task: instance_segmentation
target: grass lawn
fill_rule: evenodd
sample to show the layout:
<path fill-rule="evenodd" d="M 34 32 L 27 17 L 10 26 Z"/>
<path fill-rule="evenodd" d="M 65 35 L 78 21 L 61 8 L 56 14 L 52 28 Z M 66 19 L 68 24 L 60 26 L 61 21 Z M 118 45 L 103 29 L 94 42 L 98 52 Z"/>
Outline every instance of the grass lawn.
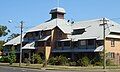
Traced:
<path fill-rule="evenodd" d="M 102 68 L 104 67 L 100 66 L 90 66 L 86 67 L 76 66 L 61 66 L 51 65 L 47 65 L 47 67 L 43 68 L 45 67 L 41 67 L 44 65 L 40 64 L 31 64 L 28 66 L 27 67 L 25 63 L 22 63 L 21 66 L 23 68 L 27 68 L 40 69 L 54 70 L 104 70 Z M 10 63 L 0 63 L 0 66 L 6 66 L 15 67 L 19 67 L 19 63 L 14 63 L 11 65 L 8 64 Z M 107 70 L 112 69 L 120 69 L 120 66 L 107 66 Z"/>

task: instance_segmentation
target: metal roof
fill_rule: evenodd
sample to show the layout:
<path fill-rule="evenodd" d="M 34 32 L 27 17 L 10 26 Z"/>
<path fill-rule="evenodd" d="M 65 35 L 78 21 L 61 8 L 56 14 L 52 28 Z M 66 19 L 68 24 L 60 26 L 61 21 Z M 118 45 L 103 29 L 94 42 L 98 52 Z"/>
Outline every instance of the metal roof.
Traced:
<path fill-rule="evenodd" d="M 72 26 L 73 29 L 77 27 L 79 28 L 80 27 L 85 28 L 85 32 L 82 34 L 76 35 L 72 35 L 72 37 L 70 38 L 77 39 L 85 39 L 83 38 L 87 39 L 85 38 L 91 38 L 95 37 L 97 40 L 102 39 L 103 39 L 103 27 L 99 25 L 102 24 L 102 21 L 99 21 L 103 19 L 95 19 L 93 20 L 83 21 L 77 22 L 74 24 Z M 106 18 L 106 20 L 109 20 L 107 24 L 106 23 L 106 28 L 105 32 L 106 38 L 110 33 L 111 32 L 120 32 L 120 25 L 119 24 L 112 21 Z"/>
<path fill-rule="evenodd" d="M 27 31 L 28 32 L 40 31 L 45 30 L 51 30 L 57 26 L 58 27 L 65 33 L 71 33 L 72 29 L 71 28 L 71 24 L 64 19 L 60 19 L 56 18 L 58 19 L 54 19 L 44 23 L 37 25 L 39 26 L 34 27 Z"/>
<path fill-rule="evenodd" d="M 8 45 L 15 45 L 20 44 L 20 39 L 21 35 L 17 36 L 16 38 L 14 38 L 3 45 L 3 46 Z M 25 34 L 23 34 L 22 36 L 22 40 L 23 42 L 23 38 Z"/>

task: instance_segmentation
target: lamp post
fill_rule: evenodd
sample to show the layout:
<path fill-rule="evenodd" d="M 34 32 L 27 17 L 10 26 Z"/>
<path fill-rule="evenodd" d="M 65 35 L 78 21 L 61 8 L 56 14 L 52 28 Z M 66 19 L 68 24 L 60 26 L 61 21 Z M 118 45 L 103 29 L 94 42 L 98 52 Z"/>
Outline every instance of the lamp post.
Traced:
<path fill-rule="evenodd" d="M 21 67 L 22 59 L 22 37 L 23 27 L 23 23 L 25 22 L 21 21 L 20 24 L 20 56 L 19 67 Z M 7 22 L 12 23 L 12 20 L 10 20 Z"/>

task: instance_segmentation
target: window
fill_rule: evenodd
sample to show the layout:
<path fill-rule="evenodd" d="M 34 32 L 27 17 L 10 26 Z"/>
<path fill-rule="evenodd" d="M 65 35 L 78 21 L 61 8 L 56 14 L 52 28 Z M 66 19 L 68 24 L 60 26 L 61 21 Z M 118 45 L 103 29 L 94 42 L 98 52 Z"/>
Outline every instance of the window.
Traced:
<path fill-rule="evenodd" d="M 73 43 L 73 47 L 78 47 L 78 42 L 76 41 L 74 42 Z"/>
<path fill-rule="evenodd" d="M 85 31 L 85 29 L 74 29 L 72 34 L 75 35 L 79 34 L 83 34 Z"/>
<path fill-rule="evenodd" d="M 86 40 L 81 40 L 80 43 L 80 45 L 86 45 Z"/>
<path fill-rule="evenodd" d="M 62 47 L 62 42 L 58 42 L 58 47 Z"/>
<path fill-rule="evenodd" d="M 115 47 L 115 40 L 113 39 L 111 39 L 111 47 Z"/>
<path fill-rule="evenodd" d="M 91 39 L 92 40 L 88 40 L 88 45 L 94 45 L 95 44 L 95 40 Z"/>
<path fill-rule="evenodd" d="M 64 46 L 68 46 L 66 47 L 70 46 L 70 41 L 65 41 L 64 44 Z"/>

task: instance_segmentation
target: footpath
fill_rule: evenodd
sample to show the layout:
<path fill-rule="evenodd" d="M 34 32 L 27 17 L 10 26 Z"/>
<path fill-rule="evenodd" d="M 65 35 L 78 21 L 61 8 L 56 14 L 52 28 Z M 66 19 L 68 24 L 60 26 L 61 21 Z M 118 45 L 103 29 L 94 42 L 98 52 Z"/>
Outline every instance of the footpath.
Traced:
<path fill-rule="evenodd" d="M 26 64 L 22 63 L 20 68 L 28 68 L 33 69 L 46 70 L 58 70 L 63 71 L 61 70 L 65 71 L 63 70 L 74 71 L 81 71 L 85 72 L 83 71 L 96 72 L 120 72 L 120 66 L 107 66 L 106 69 L 102 69 L 104 68 L 101 66 L 90 66 L 86 67 L 76 66 L 59 66 L 53 65 L 49 65 L 46 67 L 41 67 L 44 65 L 40 64 L 31 64 L 27 66 Z M 14 63 L 11 65 L 8 64 L 10 63 L 0 63 L 0 66 L 13 67 L 19 67 L 19 63 Z"/>

